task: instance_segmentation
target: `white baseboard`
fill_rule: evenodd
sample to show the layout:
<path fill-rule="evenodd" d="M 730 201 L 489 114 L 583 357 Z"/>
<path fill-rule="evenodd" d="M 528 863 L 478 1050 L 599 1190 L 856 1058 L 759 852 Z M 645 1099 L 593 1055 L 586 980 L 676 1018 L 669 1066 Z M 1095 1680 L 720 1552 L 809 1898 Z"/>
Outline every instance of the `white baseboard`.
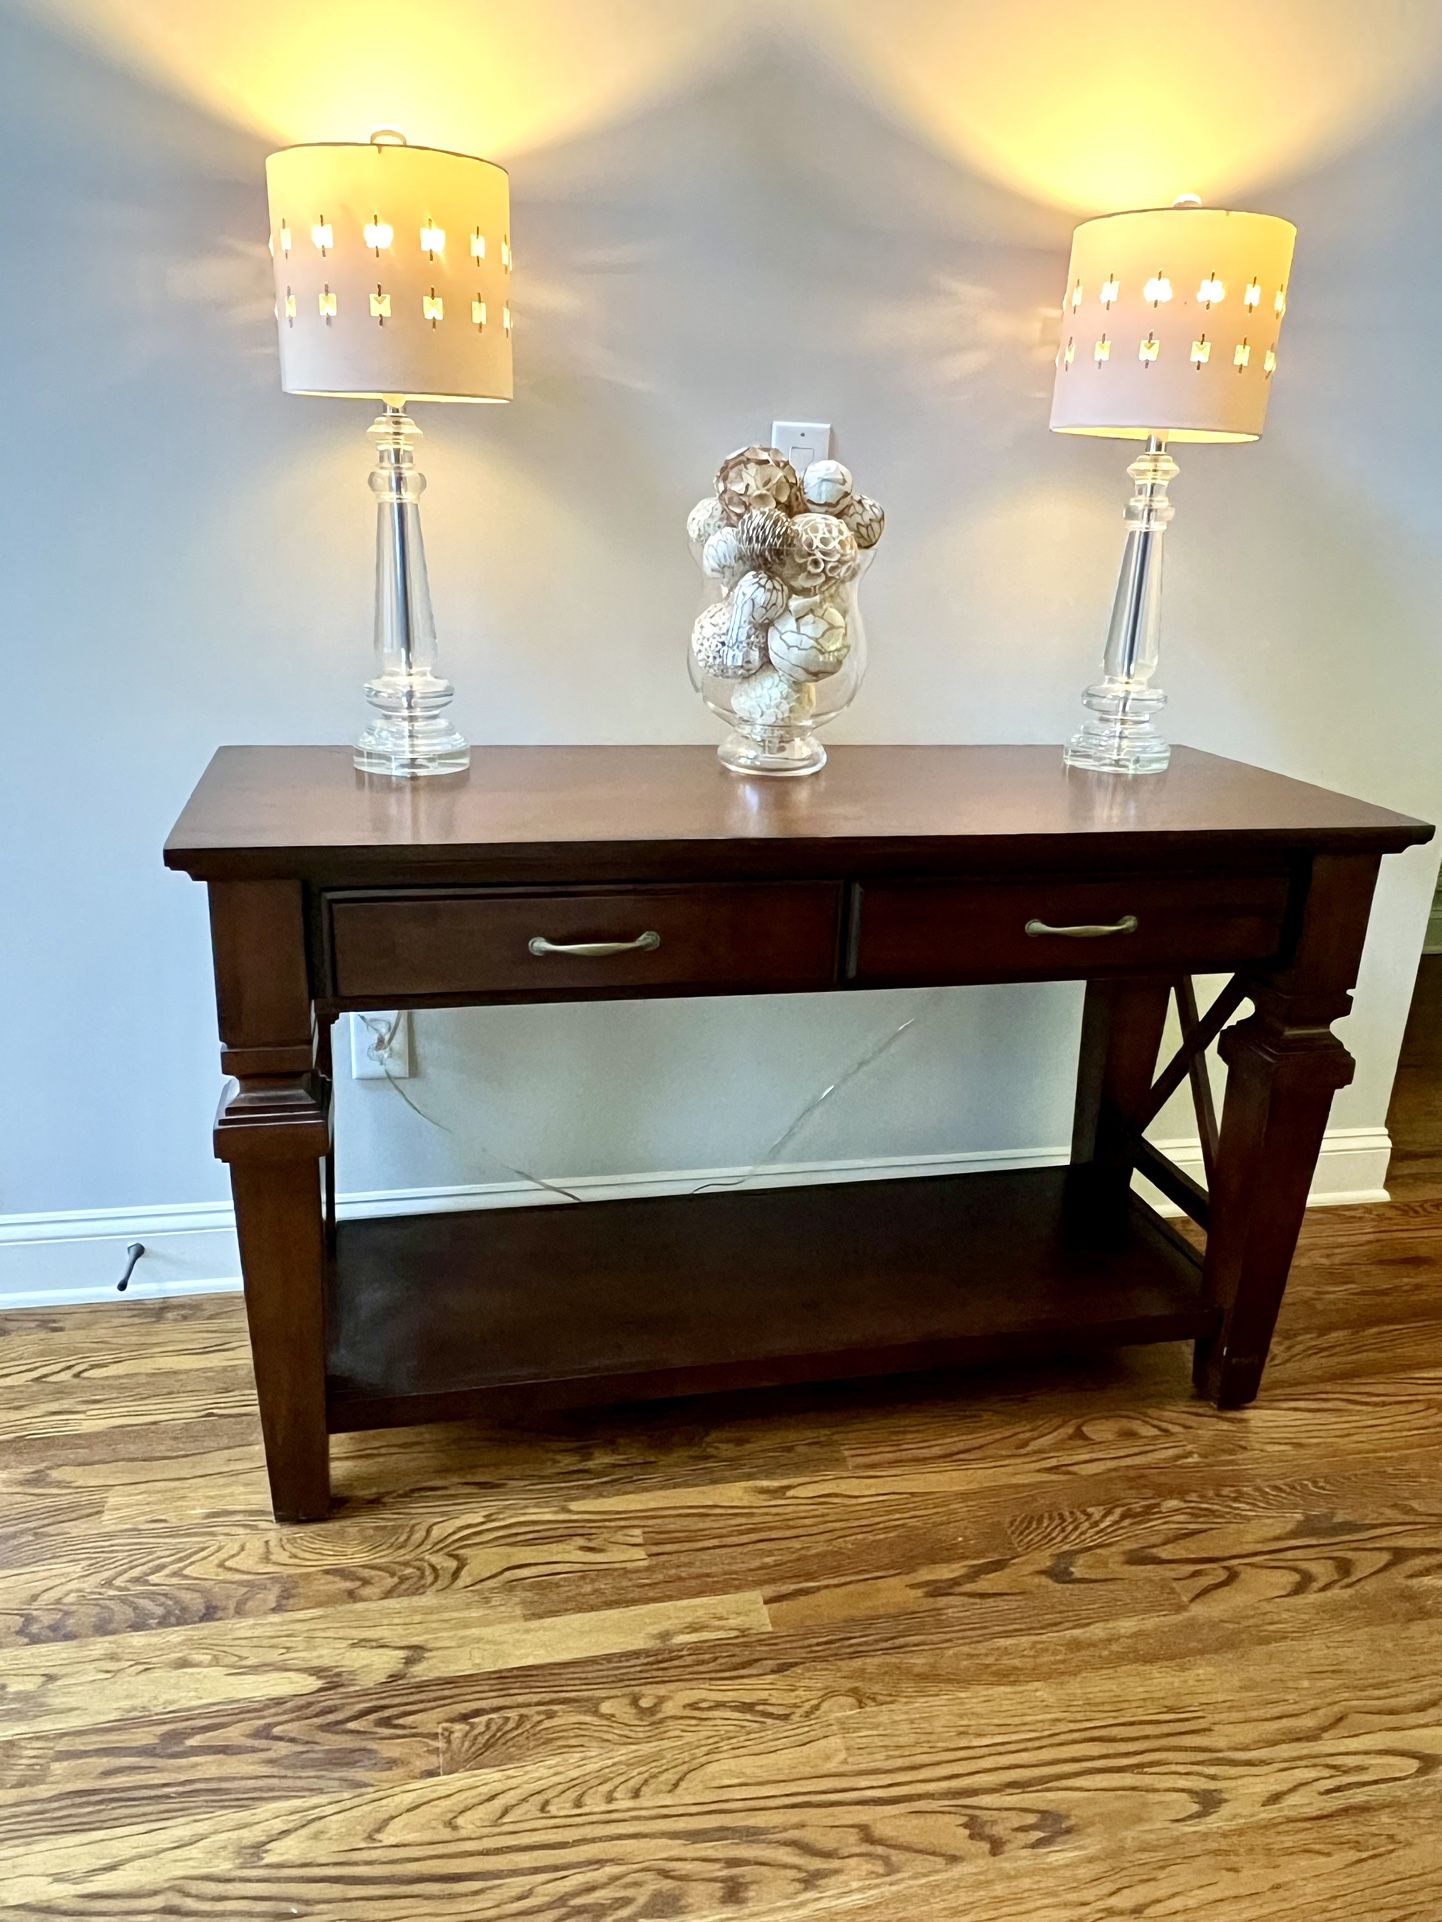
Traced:
<path fill-rule="evenodd" d="M 0 1217 L 0 1309 L 225 1292 L 239 1288 L 239 1266 L 232 1211 L 227 1202 Z M 591 1200 L 683 1193 L 702 1188 L 757 1188 L 965 1173 L 1065 1164 L 1067 1152 L 1058 1148 L 785 1164 L 754 1173 L 736 1168 L 567 1179 L 559 1184 Z M 1391 1142 L 1385 1129 L 1332 1129 L 1324 1141 L 1310 1198 L 1311 1205 L 1383 1203 Z M 344 1219 L 563 1202 L 561 1197 L 516 1181 L 354 1194 L 340 1198 L 339 1212 Z M 1193 1138 L 1156 1144 L 1188 1172 L 1201 1178 L 1200 1144 Z M 125 1265 L 127 1245 L 139 1239 L 147 1249 L 123 1298 L 114 1286 Z M 1139 1188 L 1164 1213 L 1178 1212 L 1144 1182 Z"/>

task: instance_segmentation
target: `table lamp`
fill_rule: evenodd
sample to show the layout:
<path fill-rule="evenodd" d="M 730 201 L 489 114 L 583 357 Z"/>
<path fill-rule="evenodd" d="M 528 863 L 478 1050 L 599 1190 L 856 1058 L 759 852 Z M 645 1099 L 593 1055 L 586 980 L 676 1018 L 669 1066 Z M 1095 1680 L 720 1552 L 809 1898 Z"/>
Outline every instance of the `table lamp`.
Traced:
<path fill-rule="evenodd" d="M 512 397 L 509 184 L 505 169 L 476 157 L 406 144 L 403 134 L 381 129 L 368 142 L 299 145 L 270 155 L 266 167 L 282 384 L 287 393 L 379 400 L 384 408 L 368 430 L 378 459 L 368 481 L 378 504 L 374 674 L 363 689 L 374 714 L 355 747 L 356 768 L 403 779 L 456 772 L 469 765 L 469 747 L 445 712 L 455 690 L 437 671 L 437 646 L 418 507 L 425 480 L 415 468 L 414 445 L 421 431 L 405 409 L 407 401 L 505 401 Z"/>
<path fill-rule="evenodd" d="M 1171 748 L 1156 723 L 1167 697 L 1151 683 L 1158 662 L 1163 535 L 1174 511 L 1166 490 L 1179 469 L 1167 450 L 1169 442 L 1248 442 L 1261 435 L 1286 299 L 1296 229 L 1276 216 L 1206 209 L 1189 195 L 1169 207 L 1115 214 L 1084 222 L 1075 231 L 1064 300 L 1050 425 L 1054 431 L 1146 442 L 1128 469 L 1136 489 L 1126 511 L 1127 535 L 1100 677 L 1082 696 L 1088 715 L 1064 752 L 1069 767 L 1144 774 L 1166 768 Z"/>

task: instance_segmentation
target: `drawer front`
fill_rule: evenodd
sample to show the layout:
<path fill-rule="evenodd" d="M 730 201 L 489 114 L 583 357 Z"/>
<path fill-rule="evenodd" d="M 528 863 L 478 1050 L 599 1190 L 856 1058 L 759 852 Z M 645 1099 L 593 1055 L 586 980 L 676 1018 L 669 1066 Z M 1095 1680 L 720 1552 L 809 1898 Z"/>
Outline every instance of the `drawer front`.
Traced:
<path fill-rule="evenodd" d="M 1278 955 L 1283 941 L 1290 876 L 1280 872 L 1235 876 L 1198 875 L 977 880 L 865 885 L 856 888 L 850 978 L 859 984 L 1077 977 L 1109 972 L 1221 970 Z"/>
<path fill-rule="evenodd" d="M 339 998 L 382 1006 L 408 998 L 506 995 L 568 998 L 588 991 L 791 990 L 826 988 L 836 980 L 841 889 L 835 882 L 791 885 L 699 885 L 580 890 L 439 890 L 400 894 L 333 894 L 328 899 L 333 988 Z M 613 949 L 591 955 L 555 951 L 580 944 Z"/>

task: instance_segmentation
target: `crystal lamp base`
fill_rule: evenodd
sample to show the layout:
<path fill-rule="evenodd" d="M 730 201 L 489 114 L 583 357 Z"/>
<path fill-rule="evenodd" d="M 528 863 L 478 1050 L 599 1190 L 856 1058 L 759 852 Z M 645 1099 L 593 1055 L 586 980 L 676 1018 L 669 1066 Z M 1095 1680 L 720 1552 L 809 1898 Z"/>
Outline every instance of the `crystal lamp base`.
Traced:
<path fill-rule="evenodd" d="M 718 748 L 718 758 L 727 769 L 738 774 L 774 777 L 798 777 L 816 773 L 827 763 L 826 749 L 814 735 L 793 735 L 773 730 L 759 729 L 753 734 L 737 728 L 730 733 Z"/>
<path fill-rule="evenodd" d="M 450 684 L 434 676 L 380 677 L 366 684 L 365 693 L 375 713 L 357 741 L 353 764 L 363 772 L 407 779 L 463 772 L 470 764 L 470 747 L 444 711 L 452 696 Z"/>
<path fill-rule="evenodd" d="M 1157 726 L 1157 718 L 1166 703 L 1166 695 L 1150 686 L 1137 687 L 1102 680 L 1088 689 L 1082 699 L 1091 712 L 1064 749 L 1064 761 L 1070 767 L 1102 772 L 1149 773 L 1166 769 L 1170 756 L 1170 744 Z"/>

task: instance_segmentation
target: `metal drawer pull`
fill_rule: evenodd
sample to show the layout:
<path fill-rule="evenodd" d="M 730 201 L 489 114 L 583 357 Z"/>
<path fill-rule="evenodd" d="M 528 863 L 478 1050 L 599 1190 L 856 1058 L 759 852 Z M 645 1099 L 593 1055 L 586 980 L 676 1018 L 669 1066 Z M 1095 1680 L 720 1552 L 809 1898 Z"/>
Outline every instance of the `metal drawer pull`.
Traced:
<path fill-rule="evenodd" d="M 1084 924 L 1065 926 L 1053 926 L 1037 919 L 1028 920 L 1024 927 L 1027 936 L 1056 936 L 1087 939 L 1119 934 L 1129 934 L 1136 931 L 1139 922 L 1135 915 L 1126 915 L 1113 924 Z"/>
<path fill-rule="evenodd" d="M 648 930 L 635 939 L 626 941 L 590 942 L 556 944 L 539 935 L 532 937 L 528 944 L 529 952 L 537 957 L 551 954 L 595 958 L 602 958 L 633 951 L 653 952 L 661 946 L 661 937 L 658 932 Z"/>

